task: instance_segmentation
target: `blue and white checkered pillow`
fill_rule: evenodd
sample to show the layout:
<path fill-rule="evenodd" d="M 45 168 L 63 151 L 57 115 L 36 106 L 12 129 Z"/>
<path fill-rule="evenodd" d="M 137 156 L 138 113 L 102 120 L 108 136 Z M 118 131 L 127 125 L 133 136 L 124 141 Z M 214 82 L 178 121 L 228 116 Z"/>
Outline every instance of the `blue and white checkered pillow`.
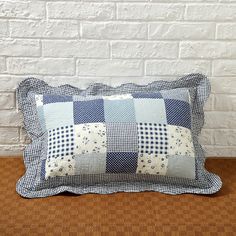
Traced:
<path fill-rule="evenodd" d="M 69 86 L 64 86 L 57 88 L 50 87 L 42 81 L 34 79 L 25 80 L 18 88 L 19 103 L 23 112 L 26 126 L 33 142 L 26 148 L 24 157 L 27 169 L 26 174 L 18 181 L 17 190 L 22 196 L 31 197 L 42 197 L 56 194 L 65 191 L 80 193 L 94 192 L 103 193 L 122 191 L 137 191 L 152 190 L 174 194 L 187 192 L 200 193 L 212 193 L 218 191 L 221 185 L 219 177 L 206 171 L 204 167 L 204 158 L 202 150 L 197 140 L 197 136 L 202 126 L 203 120 L 202 106 L 208 95 L 208 80 L 200 75 L 190 75 L 194 86 L 180 86 L 174 86 L 176 82 L 166 82 L 166 86 L 154 89 L 141 89 L 137 86 L 131 84 L 125 85 L 123 91 L 103 85 L 95 84 L 92 89 L 98 89 L 97 94 L 92 91 L 87 93 Z M 156 85 L 163 83 L 157 80 Z M 103 88 L 103 92 L 98 90 Z"/>
<path fill-rule="evenodd" d="M 51 177 L 72 175 L 114 173 L 156 174 L 179 177 L 195 178 L 195 157 L 191 129 L 191 119 L 190 98 L 188 90 L 184 89 L 174 89 L 167 92 L 149 93 L 138 93 L 85 98 L 77 96 L 46 95 L 35 95 L 38 115 L 42 127 L 47 134 L 47 157 L 43 160 L 42 171 L 42 178 L 47 179 Z"/>

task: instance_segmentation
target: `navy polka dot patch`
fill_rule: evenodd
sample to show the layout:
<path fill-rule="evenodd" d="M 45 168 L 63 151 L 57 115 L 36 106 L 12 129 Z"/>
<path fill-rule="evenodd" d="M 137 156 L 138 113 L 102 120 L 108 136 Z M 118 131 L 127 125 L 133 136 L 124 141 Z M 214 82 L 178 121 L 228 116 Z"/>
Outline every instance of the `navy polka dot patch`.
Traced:
<path fill-rule="evenodd" d="M 63 156 L 73 155 L 74 153 L 74 126 L 72 125 L 67 125 L 67 126 L 55 128 L 48 131 L 48 149 L 47 154 L 48 158 L 55 158 Z"/>
<path fill-rule="evenodd" d="M 138 123 L 138 147 L 139 153 L 144 154 L 144 153 L 149 154 L 167 154 L 168 152 L 168 139 L 167 128 L 166 124 L 146 123 Z"/>

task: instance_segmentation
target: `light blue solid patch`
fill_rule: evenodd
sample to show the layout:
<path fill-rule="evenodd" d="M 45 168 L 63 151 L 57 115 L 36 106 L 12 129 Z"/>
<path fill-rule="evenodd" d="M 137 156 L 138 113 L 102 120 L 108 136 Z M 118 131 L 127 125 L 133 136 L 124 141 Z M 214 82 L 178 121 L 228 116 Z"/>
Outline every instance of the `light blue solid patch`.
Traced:
<path fill-rule="evenodd" d="M 186 88 L 182 89 L 184 88 L 175 88 L 177 89 L 166 90 L 160 91 L 160 92 L 164 99 L 172 99 L 177 100 L 184 101 L 188 103 L 190 102 L 189 99 L 189 93 L 187 89 Z"/>
<path fill-rule="evenodd" d="M 105 173 L 106 171 L 106 153 L 92 153 L 90 154 L 86 154 L 76 155 L 74 156 L 75 160 L 75 175 L 88 174 L 96 174 Z"/>
<path fill-rule="evenodd" d="M 134 99 L 134 103 L 136 119 L 136 122 L 140 122 L 155 123 L 165 124 L 167 123 L 165 107 L 165 104 L 163 99 Z"/>
<path fill-rule="evenodd" d="M 44 107 L 44 116 L 45 120 L 46 128 L 49 129 L 60 127 L 61 127 L 68 124 L 74 124 L 73 113 L 73 102 L 63 102 L 61 103 L 56 103 L 46 104 L 42 107 Z"/>
<path fill-rule="evenodd" d="M 195 179 L 195 157 L 185 156 L 174 155 L 170 155 L 169 157 L 168 155 L 168 166 L 166 175 L 168 176 Z"/>
<path fill-rule="evenodd" d="M 37 110 L 40 124 L 42 128 L 42 130 L 46 130 L 46 126 L 45 122 L 44 113 L 43 106 L 39 106 L 38 108 L 37 106 Z"/>
<path fill-rule="evenodd" d="M 105 122 L 135 122 L 135 113 L 133 99 L 111 100 L 106 100 L 105 98 L 104 103 L 104 108 L 105 118 Z"/>

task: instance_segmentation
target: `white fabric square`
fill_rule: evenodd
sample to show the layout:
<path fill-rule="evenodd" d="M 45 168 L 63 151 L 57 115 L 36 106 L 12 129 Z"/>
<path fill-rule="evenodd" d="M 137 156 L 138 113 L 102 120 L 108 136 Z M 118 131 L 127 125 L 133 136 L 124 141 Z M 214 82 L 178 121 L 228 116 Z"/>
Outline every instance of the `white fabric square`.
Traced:
<path fill-rule="evenodd" d="M 106 153 L 107 149 L 107 142 L 106 127 L 104 123 L 88 123 L 84 124 L 74 125 L 75 131 L 75 154 L 81 155 L 79 154 L 99 153 Z"/>
<path fill-rule="evenodd" d="M 52 178 L 50 177 L 63 176 L 74 175 L 75 173 L 75 161 L 73 156 L 63 156 L 65 157 L 49 158 L 47 159 L 45 163 L 45 179 Z"/>
<path fill-rule="evenodd" d="M 194 152 L 194 148 L 192 139 L 192 135 L 190 130 L 184 127 L 179 126 L 167 125 L 168 135 L 168 141 L 169 145 L 168 150 L 168 154 L 171 155 L 189 156 L 193 157 L 195 156 Z"/>
<path fill-rule="evenodd" d="M 161 154 L 139 154 L 138 160 L 138 164 L 136 172 L 138 174 L 149 174 L 162 175 L 166 175 L 168 164 L 168 160 L 167 155 Z"/>

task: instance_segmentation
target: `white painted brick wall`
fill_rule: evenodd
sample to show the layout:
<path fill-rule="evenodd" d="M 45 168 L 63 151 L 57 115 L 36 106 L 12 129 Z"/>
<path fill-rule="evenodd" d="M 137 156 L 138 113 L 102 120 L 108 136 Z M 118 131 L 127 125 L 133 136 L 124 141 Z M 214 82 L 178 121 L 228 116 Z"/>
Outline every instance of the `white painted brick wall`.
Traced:
<path fill-rule="evenodd" d="M 91 0 L 0 0 L 0 155 L 21 155 L 25 144 L 30 142 L 23 128 L 22 115 L 18 112 L 15 97 L 15 90 L 18 83 L 27 77 L 33 76 L 44 80 L 52 85 L 57 85 L 67 83 L 84 88 L 93 82 L 101 82 L 115 86 L 127 82 L 135 82 L 141 84 L 145 84 L 157 79 L 172 80 L 185 74 L 195 72 L 205 73 L 210 78 L 212 85 L 212 93 L 205 107 L 206 115 L 206 122 L 201 137 L 201 141 L 205 148 L 208 156 L 229 156 L 236 157 L 236 0 Z"/>

